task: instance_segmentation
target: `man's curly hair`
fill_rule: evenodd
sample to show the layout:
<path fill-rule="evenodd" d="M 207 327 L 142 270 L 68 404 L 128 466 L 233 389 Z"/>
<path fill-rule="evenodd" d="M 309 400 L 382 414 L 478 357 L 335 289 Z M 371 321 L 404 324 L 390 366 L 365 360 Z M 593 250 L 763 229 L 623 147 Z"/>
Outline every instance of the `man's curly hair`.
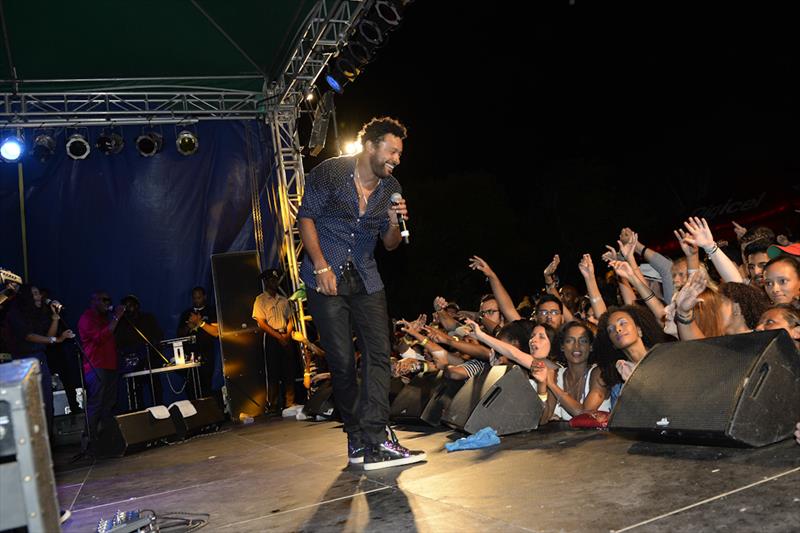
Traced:
<path fill-rule="evenodd" d="M 359 140 L 363 146 L 369 141 L 376 145 L 380 143 L 386 134 L 391 134 L 401 139 L 405 139 L 407 135 L 407 131 L 404 125 L 396 119 L 389 117 L 377 117 L 372 119 L 364 125 L 358 135 Z"/>

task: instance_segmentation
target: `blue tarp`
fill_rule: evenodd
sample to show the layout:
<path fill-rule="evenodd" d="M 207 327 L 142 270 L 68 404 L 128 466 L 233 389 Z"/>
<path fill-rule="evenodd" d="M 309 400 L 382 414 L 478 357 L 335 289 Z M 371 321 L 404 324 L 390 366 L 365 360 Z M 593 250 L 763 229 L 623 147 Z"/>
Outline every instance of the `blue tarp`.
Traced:
<path fill-rule="evenodd" d="M 205 285 L 213 304 L 210 254 L 255 249 L 250 184 L 251 172 L 256 172 L 260 185 L 265 244 L 264 267 L 278 264 L 272 216 L 267 211 L 265 184 L 275 178 L 269 127 L 257 122 L 204 122 L 192 127 L 199 139 L 199 151 L 190 157 L 179 154 L 175 147 L 175 126 L 153 127 L 164 135 L 164 150 L 149 159 L 138 154 L 133 141 L 144 131 L 140 125 L 118 128 L 126 142 L 121 154 L 105 155 L 93 148 L 89 159 L 74 161 L 65 154 L 65 137 L 76 131 L 57 131 L 57 153 L 44 164 L 28 155 L 23 161 L 30 283 L 46 288 L 66 306 L 65 318 L 73 326 L 87 305 L 93 289 L 107 289 L 116 303 L 127 293 L 137 294 L 144 310 L 155 314 L 167 337 L 174 336 L 180 312 L 189 306 L 192 286 Z M 0 266 L 23 274 L 20 228 L 17 164 L 0 163 Z M 82 128 L 76 132 L 87 134 L 93 146 L 100 129 Z M 27 131 L 27 143 L 30 147 L 34 132 Z"/>

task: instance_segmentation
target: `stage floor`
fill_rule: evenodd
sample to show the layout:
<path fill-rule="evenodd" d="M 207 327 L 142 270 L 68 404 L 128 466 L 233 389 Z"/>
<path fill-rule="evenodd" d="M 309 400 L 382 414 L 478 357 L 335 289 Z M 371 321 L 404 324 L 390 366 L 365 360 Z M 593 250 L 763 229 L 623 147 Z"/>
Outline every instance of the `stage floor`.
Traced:
<path fill-rule="evenodd" d="M 638 442 L 604 432 L 547 427 L 531 433 L 503 437 L 500 446 L 481 450 L 446 453 L 444 443 L 461 435 L 422 428 L 406 428 L 397 432 L 405 445 L 427 451 L 428 463 L 368 473 L 346 466 L 346 440 L 338 423 L 269 419 L 245 426 L 228 426 L 218 433 L 116 459 L 98 460 L 93 464 L 61 464 L 68 450 L 56 453 L 56 474 L 60 504 L 73 512 L 63 531 L 92 532 L 100 519 L 112 516 L 117 510 L 151 509 L 160 515 L 177 512 L 207 513 L 211 516 L 204 531 L 254 532 L 259 531 L 457 531 L 461 533 L 476 531 L 737 531 L 788 532 L 800 530 L 800 447 L 792 440 L 756 450 Z"/>

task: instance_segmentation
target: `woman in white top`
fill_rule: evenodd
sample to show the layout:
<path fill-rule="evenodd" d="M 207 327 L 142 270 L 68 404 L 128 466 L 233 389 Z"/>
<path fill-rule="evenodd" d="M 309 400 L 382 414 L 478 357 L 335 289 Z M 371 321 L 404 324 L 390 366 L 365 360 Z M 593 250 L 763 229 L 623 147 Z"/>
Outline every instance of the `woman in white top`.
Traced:
<path fill-rule="evenodd" d="M 581 322 L 571 321 L 563 326 L 559 331 L 557 342 L 567 366 L 550 375 L 546 383 L 549 391 L 549 402 L 554 403 L 553 416 L 558 419 L 567 420 L 582 413 L 596 411 L 610 411 L 609 393 L 602 380 L 600 370 L 592 360 L 591 353 L 594 336 L 591 330 Z"/>

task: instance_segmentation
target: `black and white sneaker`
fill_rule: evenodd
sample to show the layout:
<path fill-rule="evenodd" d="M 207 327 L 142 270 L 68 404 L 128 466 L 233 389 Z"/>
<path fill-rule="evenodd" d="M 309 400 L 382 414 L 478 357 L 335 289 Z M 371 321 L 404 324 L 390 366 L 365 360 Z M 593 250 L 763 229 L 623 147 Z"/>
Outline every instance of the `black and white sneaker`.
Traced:
<path fill-rule="evenodd" d="M 366 447 L 366 443 L 358 436 L 352 436 L 348 433 L 348 460 L 350 464 L 362 464 L 364 461 Z"/>
<path fill-rule="evenodd" d="M 395 439 L 391 439 L 379 444 L 367 446 L 363 461 L 363 466 L 364 470 L 374 470 L 422 462 L 427 460 L 425 451 L 414 451 L 406 448 L 399 444 Z"/>

